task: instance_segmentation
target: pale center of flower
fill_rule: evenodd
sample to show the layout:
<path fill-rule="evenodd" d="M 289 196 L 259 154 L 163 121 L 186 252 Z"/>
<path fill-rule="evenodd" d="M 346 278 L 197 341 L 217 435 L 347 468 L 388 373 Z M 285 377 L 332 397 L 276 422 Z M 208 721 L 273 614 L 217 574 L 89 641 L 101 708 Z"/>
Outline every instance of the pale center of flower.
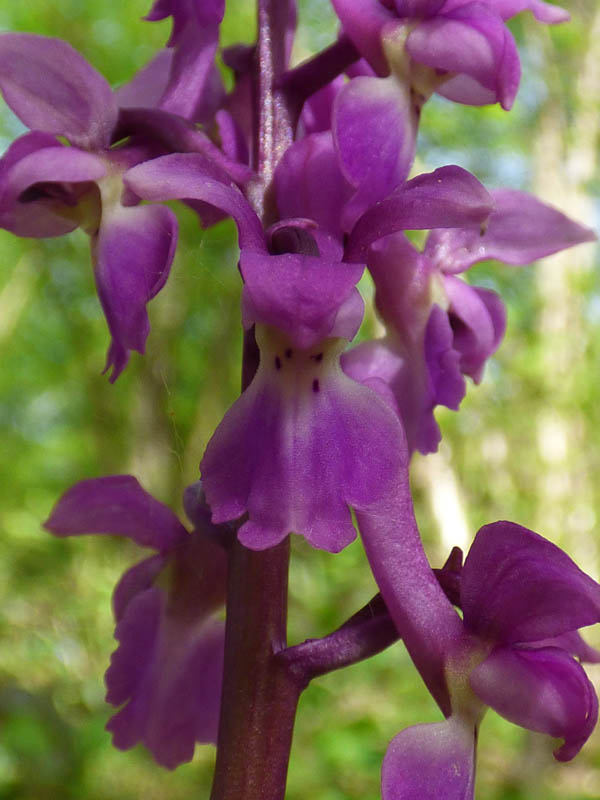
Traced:
<path fill-rule="evenodd" d="M 331 378 L 340 371 L 339 357 L 347 343 L 345 339 L 339 338 L 326 339 L 310 348 L 306 349 L 296 348 L 287 335 L 279 330 L 268 326 L 256 325 L 256 338 L 261 353 L 260 372 L 271 383 L 275 382 L 285 398 L 297 400 L 301 397 L 316 395 L 322 392 Z"/>

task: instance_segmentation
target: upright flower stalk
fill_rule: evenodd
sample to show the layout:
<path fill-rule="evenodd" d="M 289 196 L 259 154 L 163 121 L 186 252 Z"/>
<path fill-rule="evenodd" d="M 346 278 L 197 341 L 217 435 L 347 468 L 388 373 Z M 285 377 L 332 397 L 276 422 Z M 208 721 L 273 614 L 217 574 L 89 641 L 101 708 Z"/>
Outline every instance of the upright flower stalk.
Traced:
<path fill-rule="evenodd" d="M 106 365 L 114 382 L 134 351 L 143 353 L 150 326 L 145 306 L 165 285 L 176 248 L 178 222 L 165 201 L 183 200 L 206 228 L 229 216 L 237 224 L 244 342 L 241 394 L 217 426 L 200 462 L 201 477 L 183 495 L 191 531 L 128 475 L 90 478 L 65 491 L 45 525 L 54 536 L 114 533 L 155 552 L 126 571 L 112 595 L 118 644 L 106 675 L 107 701 L 119 708 L 107 726 L 120 750 L 142 742 L 159 764 L 171 769 L 192 758 L 196 744 L 218 744 L 211 800 L 283 800 L 297 703 L 311 679 L 366 658 L 401 639 L 444 718 L 404 729 L 392 740 L 382 766 L 382 800 L 473 800 L 478 732 L 488 707 L 519 725 L 563 739 L 554 756 L 565 761 L 575 757 L 597 723 L 597 696 L 580 662 L 600 660 L 577 631 L 600 620 L 600 587 L 553 544 L 515 522 L 496 522 L 479 529 L 465 561 L 456 547 L 442 569 L 431 569 L 417 528 L 409 479 L 411 453 L 436 451 L 442 435 L 434 415 L 439 404 L 458 410 L 470 378 L 477 384 L 505 335 L 506 311 L 499 294 L 463 281 L 459 274 L 491 257 L 515 267 L 595 238 L 594 232 L 523 191 L 487 189 L 470 172 L 449 164 L 412 178 L 422 108 L 434 92 L 463 105 L 497 103 L 509 111 L 518 90 L 521 62 L 506 20 L 529 8 L 540 23 L 565 22 L 567 12 L 541 0 L 332 0 L 341 25 L 339 40 L 304 64 L 289 68 L 297 15 L 294 0 L 257 0 L 257 45 L 230 47 L 221 54 L 235 81 L 227 94 L 215 60 L 224 0 L 156 0 L 146 20 L 173 19 L 168 46 L 117 92 L 65 42 L 26 34 L 0 35 L 0 87 L 7 103 L 30 129 L 0 158 L 0 225 L 19 236 L 59 236 L 81 227 L 90 235 L 95 282 L 111 335 Z M 327 637 L 287 646 L 287 609 L 291 533 L 302 536 L 313 546 L 337 554 L 358 532 L 380 593 Z M 365 271 L 371 276 L 381 335 L 354 343 L 366 310 L 359 283 Z M 429 231 L 420 250 L 409 231 Z"/>

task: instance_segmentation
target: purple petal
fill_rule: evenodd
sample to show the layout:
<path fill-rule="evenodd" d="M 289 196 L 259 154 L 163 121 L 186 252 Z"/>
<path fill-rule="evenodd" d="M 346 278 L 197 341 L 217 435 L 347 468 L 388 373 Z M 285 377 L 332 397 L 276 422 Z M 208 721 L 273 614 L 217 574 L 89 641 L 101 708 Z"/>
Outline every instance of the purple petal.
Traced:
<path fill-rule="evenodd" d="M 528 647 L 557 647 L 564 650 L 577 658 L 579 661 L 589 663 L 600 663 L 600 651 L 588 645 L 578 631 L 570 631 L 565 633 L 539 641 L 528 643 Z"/>
<path fill-rule="evenodd" d="M 163 553 L 171 549 L 188 534 L 172 511 L 145 491 L 133 476 L 117 475 L 82 481 L 71 488 L 61 497 L 43 527 L 57 536 L 66 536 L 93 533 L 106 533 L 127 536 L 141 546 L 153 548 Z"/>
<path fill-rule="evenodd" d="M 107 729 L 113 733 L 113 744 L 120 749 L 127 749 L 140 741 L 146 745 L 158 763 L 171 769 L 192 758 L 196 742 L 216 744 L 223 663 L 224 628 L 222 623 L 210 622 L 188 624 L 169 615 L 164 593 L 158 588 L 153 588 L 137 596 L 129 605 L 115 632 L 120 644 L 111 659 L 111 665 L 106 673 L 107 701 L 117 705 L 128 702 L 108 723 Z"/>
<path fill-rule="evenodd" d="M 153 586 L 156 579 L 168 562 L 168 555 L 157 554 L 142 561 L 127 570 L 121 577 L 114 590 L 112 600 L 113 612 L 117 623 L 121 620 L 129 604 L 135 597 Z"/>
<path fill-rule="evenodd" d="M 196 199 L 210 204 L 232 216 L 238 226 L 240 241 L 240 247 L 266 253 L 263 230 L 259 219 L 237 187 L 230 182 L 224 172 L 199 154 L 193 153 L 169 155 L 146 162 L 131 169 L 124 176 L 124 183 L 141 198 L 155 202 L 162 202 L 172 199 Z"/>
<path fill-rule="evenodd" d="M 80 54 L 63 40 L 36 35 L 11 33 L 0 36 L 0 87 L 7 103 L 18 117 L 29 127 L 49 133 L 63 135 L 73 144 L 89 149 L 99 149 L 108 146 L 117 116 L 117 105 L 109 84 Z"/>
<path fill-rule="evenodd" d="M 453 347 L 460 355 L 460 371 L 464 374 L 471 376 L 475 383 L 480 382 L 486 361 L 498 348 L 505 332 L 506 324 L 506 309 L 500 297 L 493 291 L 470 286 L 454 276 L 444 276 L 444 285 L 450 305 L 448 314 L 453 333 Z"/>
<path fill-rule="evenodd" d="M 190 26 L 184 33 L 174 52 L 170 77 L 165 91 L 160 101 L 160 108 L 194 122 L 206 122 L 211 118 L 225 99 L 224 87 L 215 63 L 215 57 L 218 41 L 218 25 L 202 28 Z"/>
<path fill-rule="evenodd" d="M 443 7 L 446 8 L 448 4 L 446 0 L 394 0 L 394 4 L 396 8 L 397 12 L 400 17 L 423 19 L 431 17 L 437 14 Z"/>
<path fill-rule="evenodd" d="M 445 273 L 456 273 L 464 271 L 474 264 L 487 259 L 495 259 L 511 265 L 526 265 L 538 259 L 583 242 L 593 241 L 597 238 L 592 230 L 575 222 L 554 208 L 543 203 L 530 194 L 515 190 L 502 189 L 491 192 L 497 206 L 482 229 L 469 228 L 432 231 L 428 238 L 425 252 Z"/>
<path fill-rule="evenodd" d="M 334 340 L 320 344 L 311 351 L 293 349 L 283 340 L 259 331 L 261 362 L 253 382 L 228 412 L 209 443 L 201 465 L 204 485 L 215 523 L 237 518 L 247 511 L 250 519 L 239 529 L 240 542 L 253 549 L 271 547 L 292 531 L 305 536 L 312 545 L 333 552 L 340 550 L 355 538 L 349 507 L 360 508 L 372 503 L 396 481 L 404 436 L 396 416 L 376 394 L 346 377 L 338 366 L 339 344 Z"/>
<path fill-rule="evenodd" d="M 278 210 L 283 218 L 304 217 L 315 220 L 320 226 L 341 239 L 343 233 L 341 226 L 341 209 L 354 191 L 341 174 L 330 131 L 317 134 L 313 134 L 291 145 L 282 158 L 275 171 L 275 186 Z"/>
<path fill-rule="evenodd" d="M 119 108 L 152 108 L 157 106 L 166 88 L 171 68 L 173 56 L 172 50 L 162 49 L 145 66 L 138 71 L 130 81 L 122 85 L 114 92 Z"/>
<path fill-rule="evenodd" d="M 504 19 L 509 19 L 524 10 L 529 9 L 538 21 L 549 24 L 556 24 L 570 20 L 570 14 L 564 9 L 559 6 L 537 0 L 496 0 L 495 9 Z"/>
<path fill-rule="evenodd" d="M 475 771 L 475 731 L 468 723 L 451 717 L 443 722 L 418 725 L 405 729 L 394 738 L 389 746 L 384 759 L 382 771 L 382 800 L 469 800 L 473 800 Z"/>
<path fill-rule="evenodd" d="M 115 209 L 103 209 L 102 222 L 97 236 L 93 241 L 93 254 L 95 266 L 95 278 L 99 296 L 112 337 L 105 370 L 112 368 L 111 383 L 115 380 L 125 367 L 132 349 L 143 354 L 150 327 L 145 304 L 156 295 L 166 282 L 175 251 L 177 239 L 177 222 L 172 210 L 161 206 L 149 206 L 127 207 L 119 206 Z"/>
<path fill-rule="evenodd" d="M 194 153 L 204 156 L 206 160 L 198 159 L 198 164 L 207 170 L 210 177 L 228 184 L 233 181 L 241 184 L 247 182 L 253 173 L 245 163 L 240 163 L 227 156 L 210 140 L 208 136 L 191 123 L 175 114 L 156 108 L 128 108 L 121 110 L 118 127 L 115 135 L 121 138 L 128 136 L 149 138 L 158 148 L 165 148 L 173 154 Z M 142 160 L 146 161 L 163 154 L 164 149 Z"/>
<path fill-rule="evenodd" d="M 533 642 L 574 630 L 600 621 L 600 586 L 578 568 L 574 562 L 559 548 L 534 532 L 513 523 L 502 521 L 482 527 L 477 534 L 464 564 L 461 582 L 461 602 L 466 627 L 483 638 L 501 643 Z"/>
<path fill-rule="evenodd" d="M 173 29 L 168 45 L 173 46 L 178 45 L 178 39 L 187 26 L 193 23 L 202 26 L 213 24 L 219 24 L 223 19 L 225 8 L 225 0 L 156 0 L 150 11 L 144 18 L 148 21 L 161 21 L 172 15 L 173 19 Z"/>
<path fill-rule="evenodd" d="M 465 4 L 447 13 L 422 22 L 411 32 L 407 40 L 407 50 L 413 59 L 436 70 L 465 76 L 486 92 L 485 99 L 472 96 L 464 79 L 453 86 L 452 80 L 442 84 L 438 91 L 450 99 L 463 103 L 498 102 L 507 110 L 511 107 L 518 88 L 520 77 L 520 63 L 514 39 L 498 15 L 480 1 Z"/>
<path fill-rule="evenodd" d="M 340 75 L 324 87 L 312 95 L 306 102 L 303 107 L 299 125 L 305 136 L 322 132 L 330 131 L 331 127 L 331 119 L 334 100 L 338 93 L 345 84 L 344 77 Z"/>
<path fill-rule="evenodd" d="M 352 230 L 347 248 L 347 260 L 360 261 L 370 244 L 383 237 L 401 230 L 424 229 L 439 227 L 479 226 L 490 214 L 494 206 L 493 199 L 479 181 L 467 171 L 455 166 L 447 166 L 417 177 L 409 181 L 362 216 Z"/>
<path fill-rule="evenodd" d="M 193 121 L 204 121 L 214 114 L 224 98 L 224 91 L 214 59 L 218 41 L 219 25 L 223 18 L 225 5 L 224 0 L 212 0 L 208 2 L 193 0 L 157 0 L 146 17 L 147 21 L 158 21 L 173 16 L 173 27 L 168 46 L 174 48 L 171 73 L 167 87 L 160 104 L 165 110 Z"/>
<path fill-rule="evenodd" d="M 387 196 L 407 178 L 414 158 L 417 128 L 417 120 L 413 114 L 408 88 L 393 77 L 385 79 L 366 77 L 359 77 L 350 81 L 338 94 L 335 101 L 333 116 L 333 131 L 335 146 L 339 156 L 344 176 L 357 190 L 344 212 L 344 228 L 350 230 L 358 218 L 377 201 Z"/>
<path fill-rule="evenodd" d="M 433 415 L 435 403 L 432 386 L 426 367 L 422 348 L 408 352 L 392 336 L 385 339 L 364 342 L 344 353 L 342 359 L 344 372 L 354 380 L 372 388 L 400 415 L 407 440 L 409 451 L 418 450 L 424 454 L 436 451 L 442 436 Z"/>
<path fill-rule="evenodd" d="M 595 691 L 581 666 L 562 650 L 554 648 L 534 649 L 510 647 L 499 647 L 481 664 L 472 671 L 470 678 L 471 687 L 482 700 L 507 719 L 523 727 L 564 739 L 564 743 L 554 754 L 559 761 L 568 761 L 574 757 L 588 738 L 596 724 L 598 713 L 598 703 Z"/>
<path fill-rule="evenodd" d="M 245 281 L 243 310 L 245 328 L 256 322 L 274 327 L 286 333 L 295 347 L 308 349 L 328 337 L 342 337 L 352 340 L 361 322 L 364 308 L 355 286 L 363 271 L 362 266 L 331 262 L 319 257 L 304 256 L 290 253 L 277 256 L 264 255 L 250 251 L 241 251 L 240 268 Z"/>
<path fill-rule="evenodd" d="M 394 20 L 394 15 L 377 0 L 332 0 L 333 6 L 342 23 L 343 29 L 364 58 L 368 61 L 378 74 L 385 75 L 389 73 L 389 67 L 381 45 L 382 31 L 384 26 Z"/>
<path fill-rule="evenodd" d="M 47 134 L 34 132 L 16 140 L 0 161 L 0 226 L 20 236 L 44 237 L 62 235 L 75 229 L 81 223 L 81 217 L 76 207 L 80 194 L 89 188 L 85 184 L 99 180 L 107 173 L 106 163 L 101 158 L 76 148 L 61 146 Z M 67 184 L 79 184 L 74 187 Z"/>
<path fill-rule="evenodd" d="M 465 382 L 460 370 L 460 355 L 454 347 L 454 334 L 447 314 L 439 306 L 433 305 L 425 333 L 424 352 L 430 383 L 431 381 L 432 406 L 440 404 L 457 411 L 466 390 Z"/>

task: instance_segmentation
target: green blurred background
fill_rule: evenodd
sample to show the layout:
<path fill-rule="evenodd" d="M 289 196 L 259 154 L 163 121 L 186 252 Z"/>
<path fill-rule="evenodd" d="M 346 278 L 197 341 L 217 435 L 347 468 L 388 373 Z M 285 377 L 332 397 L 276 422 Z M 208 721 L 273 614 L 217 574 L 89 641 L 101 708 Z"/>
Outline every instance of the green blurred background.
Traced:
<path fill-rule="evenodd" d="M 112 711 L 103 703 L 103 674 L 115 645 L 109 595 L 120 574 L 143 554 L 117 537 L 55 540 L 39 528 L 59 494 L 79 479 L 117 472 L 133 472 L 147 489 L 179 511 L 182 488 L 197 478 L 197 465 L 209 436 L 238 391 L 241 342 L 235 236 L 230 222 L 201 233 L 191 212 L 180 210 L 181 240 L 169 284 L 149 306 L 152 328 L 145 359 L 133 355 L 130 366 L 113 387 L 100 373 L 109 336 L 95 295 L 85 234 L 78 232 L 54 241 L 19 240 L 0 230 L 0 453 L 0 525 L 3 555 L 0 570 L 0 800 L 90 799 L 111 800 L 208 797 L 214 750 L 198 747 L 194 761 L 171 773 L 155 765 L 141 746 L 126 753 L 113 750 L 104 726 Z M 504 517 L 529 526 L 564 546 L 585 570 L 599 578 L 600 450 L 600 280 L 593 247 L 584 246 L 522 271 L 488 263 L 474 268 L 468 279 L 501 292 L 509 308 L 508 334 L 479 387 L 470 386 L 460 413 L 438 412 L 445 439 L 439 455 L 414 459 L 413 480 L 419 521 L 433 564 L 440 565 L 453 543 L 467 547 L 479 525 Z M 419 170 L 459 162 L 488 184 L 527 188 L 598 230 L 598 155 L 600 120 L 600 8 L 595 0 L 568 3 L 574 22 L 548 31 L 525 14 L 510 24 L 519 41 L 525 75 L 514 110 L 461 108 L 437 99 L 425 106 L 419 150 Z M 377 800 L 380 764 L 388 742 L 404 726 L 439 717 L 402 647 L 398 644 L 372 660 L 315 682 L 301 700 L 289 779 L 288 800 Z M 78 0 L 3 4 L 0 30 L 40 32 L 65 38 L 115 85 L 127 80 L 167 39 L 170 23 L 145 23 L 148 0 L 82 2 Z M 575 800 L 600 797 L 600 735 L 595 734 L 575 761 L 566 767 L 553 762 L 550 741 L 512 726 L 490 711 L 481 729 L 477 796 L 482 800 Z M 376 590 L 357 542 L 337 557 L 311 550 L 294 536 L 290 609 L 290 641 L 325 634 L 369 600 Z M 336 23 L 327 0 L 301 0 L 297 60 L 333 40 Z M 252 2 L 228 2 L 223 43 L 253 38 Z M 4 105 L 0 110 L 0 150 L 24 130 Z M 591 667 L 588 674 L 600 684 L 600 668 Z M 367 335 L 375 324 L 371 316 L 363 328 Z"/>

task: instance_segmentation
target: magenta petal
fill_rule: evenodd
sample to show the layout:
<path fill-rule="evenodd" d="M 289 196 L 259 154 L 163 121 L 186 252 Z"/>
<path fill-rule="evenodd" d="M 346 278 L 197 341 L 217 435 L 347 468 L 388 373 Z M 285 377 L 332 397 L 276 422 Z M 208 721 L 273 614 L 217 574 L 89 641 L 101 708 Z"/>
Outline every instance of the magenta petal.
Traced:
<path fill-rule="evenodd" d="M 278 209 L 282 218 L 305 217 L 315 220 L 319 225 L 338 237 L 342 238 L 341 219 L 341 209 L 352 194 L 352 188 L 342 175 L 334 148 L 331 132 L 326 132 L 310 135 L 292 144 L 287 150 L 275 170 L 275 186 Z"/>
<path fill-rule="evenodd" d="M 256 322 L 274 327 L 287 333 L 295 346 L 305 349 L 311 347 L 327 337 L 341 337 L 352 339 L 359 327 L 363 313 L 363 305 L 355 286 L 363 271 L 362 266 L 333 262 L 317 257 L 289 254 L 271 256 L 249 251 L 241 251 L 240 268 L 245 281 L 244 294 L 244 326 L 248 327 Z M 341 310 L 350 310 L 350 315 L 339 316 Z"/>
<path fill-rule="evenodd" d="M 63 216 L 64 206 L 73 206 L 77 203 L 68 186 L 55 186 L 54 192 L 39 189 L 38 184 L 82 184 L 98 180 L 106 174 L 107 168 L 105 162 L 97 156 L 73 147 L 64 147 L 47 134 L 33 132 L 22 137 L 13 143 L 0 161 L 0 226 L 20 236 L 42 237 L 62 235 L 75 229 L 79 223 L 77 215 Z"/>
<path fill-rule="evenodd" d="M 457 411 L 466 391 L 465 381 L 460 369 L 460 355 L 454 347 L 454 336 L 447 314 L 439 306 L 433 305 L 425 333 L 424 350 L 433 399 L 432 406 L 440 404 Z"/>
<path fill-rule="evenodd" d="M 0 36 L 0 87 L 7 103 L 15 113 L 28 127 L 50 133 L 64 135 L 72 144 L 91 149 L 103 148 L 109 144 L 117 116 L 117 105 L 108 83 L 80 54 L 63 40 L 36 35 L 11 33 Z"/>
<path fill-rule="evenodd" d="M 538 21 L 548 24 L 556 24 L 570 20 L 570 14 L 564 9 L 559 6 L 539 0 L 497 0 L 495 10 L 501 15 L 503 19 L 509 19 L 524 10 L 529 9 Z"/>
<path fill-rule="evenodd" d="M 43 527 L 57 536 L 66 536 L 93 533 L 106 533 L 128 536 L 139 545 L 166 552 L 188 534 L 170 509 L 155 499 L 143 489 L 135 478 L 129 475 L 117 475 L 81 481 L 63 494 Z"/>
<path fill-rule="evenodd" d="M 111 382 L 115 380 L 125 367 L 131 349 L 143 353 L 149 329 L 146 303 L 158 293 L 166 281 L 174 255 L 177 241 L 177 221 L 172 211 L 164 206 L 152 205 L 103 209 L 102 222 L 97 236 L 93 243 L 96 282 L 99 296 L 112 337 L 112 341 L 105 370 L 112 368 Z"/>
<path fill-rule="evenodd" d="M 113 733 L 113 743 L 117 748 L 126 749 L 141 741 L 148 747 L 157 762 L 171 769 L 192 758 L 196 742 L 205 743 L 216 742 L 222 674 L 224 633 L 223 624 L 208 620 L 199 625 L 197 619 L 188 623 L 169 614 L 164 593 L 158 588 L 152 588 L 136 596 L 127 607 L 125 614 L 114 633 L 120 644 L 111 659 L 111 665 L 106 673 L 107 701 L 117 705 L 128 703 L 108 722 L 107 729 Z"/>
<path fill-rule="evenodd" d="M 168 49 L 162 49 L 147 64 L 136 73 L 132 79 L 118 88 L 115 92 L 115 97 L 120 108 L 152 108 L 157 106 L 167 85 L 172 62 L 173 52 Z"/>
<path fill-rule="evenodd" d="M 592 647 L 586 642 L 578 631 L 570 631 L 559 635 L 538 641 L 528 643 L 528 647 L 540 648 L 541 647 L 553 647 L 562 649 L 576 658 L 581 662 L 588 663 L 600 663 L 600 651 Z"/>
<path fill-rule="evenodd" d="M 486 639 L 503 643 L 533 642 L 574 630 L 600 621 L 600 586 L 577 567 L 575 563 L 559 548 L 534 532 L 513 523 L 502 521 L 482 527 L 477 534 L 464 564 L 461 580 L 461 603 L 467 629 Z"/>
<path fill-rule="evenodd" d="M 482 184 L 466 170 L 456 166 L 446 166 L 429 173 L 418 176 L 397 189 L 387 198 L 368 211 L 358 220 L 351 233 L 347 248 L 347 260 L 359 261 L 363 258 L 368 246 L 383 237 L 401 230 L 426 229 L 440 227 L 479 226 L 487 218 L 494 208 L 494 201 Z"/>
<path fill-rule="evenodd" d="M 473 228 L 432 231 L 428 238 L 425 253 L 446 273 L 458 273 L 483 260 L 496 259 L 510 265 L 526 265 L 538 259 L 583 242 L 593 241 L 597 238 L 592 230 L 577 223 L 551 206 L 543 203 L 531 194 L 515 190 L 504 189 L 492 191 L 496 206 L 485 226 L 479 231 Z"/>
<path fill-rule="evenodd" d="M 511 107 L 518 88 L 520 77 L 520 63 L 514 39 L 501 18 L 483 3 L 471 1 L 447 13 L 422 22 L 411 32 L 407 40 L 407 50 L 413 59 L 434 69 L 467 77 L 479 87 L 489 94 L 486 99 L 470 96 L 468 85 L 464 80 L 453 86 L 453 80 L 441 85 L 439 92 L 450 99 L 463 103 L 500 102 L 506 110 Z"/>
<path fill-rule="evenodd" d="M 208 203 L 232 216 L 238 227 L 240 239 L 240 247 L 266 253 L 263 231 L 260 221 L 240 191 L 229 179 L 225 172 L 198 153 L 185 153 L 168 155 L 146 162 L 130 169 L 124 176 L 124 181 L 139 197 L 154 202 L 164 202 L 171 199 L 195 199 Z"/>
<path fill-rule="evenodd" d="M 357 77 L 349 82 L 338 94 L 335 100 L 332 125 L 335 144 L 345 178 L 356 188 L 356 192 L 344 212 L 344 228 L 349 230 L 360 216 L 377 201 L 387 196 L 407 178 L 415 153 L 417 122 L 413 116 L 411 103 L 407 88 L 393 77 L 386 79 L 367 77 Z"/>
<path fill-rule="evenodd" d="M 478 383 L 481 379 L 485 362 L 498 348 L 506 329 L 506 309 L 500 297 L 493 291 L 471 286 L 453 276 L 444 276 L 444 285 L 450 305 L 448 314 L 453 333 L 453 346 L 460 355 L 460 370 Z"/>
<path fill-rule="evenodd" d="M 382 800 L 452 800 L 473 800 L 475 771 L 475 730 L 467 723 L 451 717 L 443 722 L 418 725 L 405 729 L 394 738 L 389 746 L 384 759 L 382 771 Z"/>
<path fill-rule="evenodd" d="M 559 761 L 568 761 L 574 757 L 588 738 L 596 724 L 598 713 L 598 703 L 595 691 L 581 666 L 563 650 L 552 648 L 534 649 L 511 647 L 499 647 L 492 652 L 485 661 L 473 670 L 470 676 L 471 687 L 482 700 L 507 719 L 523 727 L 564 739 L 564 744 L 554 754 Z"/>
<path fill-rule="evenodd" d="M 395 18 L 393 13 L 387 9 L 377 0 L 332 0 L 333 6 L 342 23 L 343 29 L 363 56 L 380 75 L 385 75 L 390 71 L 382 47 L 381 40 L 383 27 Z"/>
<path fill-rule="evenodd" d="M 114 590 L 112 600 L 113 612 L 118 623 L 124 615 L 129 603 L 139 594 L 152 587 L 155 580 L 167 563 L 169 556 L 157 554 L 142 561 L 127 570 L 121 577 Z"/>
<path fill-rule="evenodd" d="M 253 382 L 227 413 L 208 445 L 201 466 L 206 495 L 213 512 L 213 523 L 234 519 L 247 511 L 250 519 L 240 528 L 239 537 L 243 544 L 256 550 L 272 546 L 292 531 L 304 535 L 312 545 L 336 553 L 355 538 L 349 507 L 360 508 L 372 503 L 396 481 L 402 455 L 403 434 L 396 416 L 376 394 L 346 377 L 336 363 L 336 352 L 328 353 L 323 344 L 311 352 L 281 348 L 281 355 L 275 355 L 268 342 L 261 341 L 261 364 Z"/>

